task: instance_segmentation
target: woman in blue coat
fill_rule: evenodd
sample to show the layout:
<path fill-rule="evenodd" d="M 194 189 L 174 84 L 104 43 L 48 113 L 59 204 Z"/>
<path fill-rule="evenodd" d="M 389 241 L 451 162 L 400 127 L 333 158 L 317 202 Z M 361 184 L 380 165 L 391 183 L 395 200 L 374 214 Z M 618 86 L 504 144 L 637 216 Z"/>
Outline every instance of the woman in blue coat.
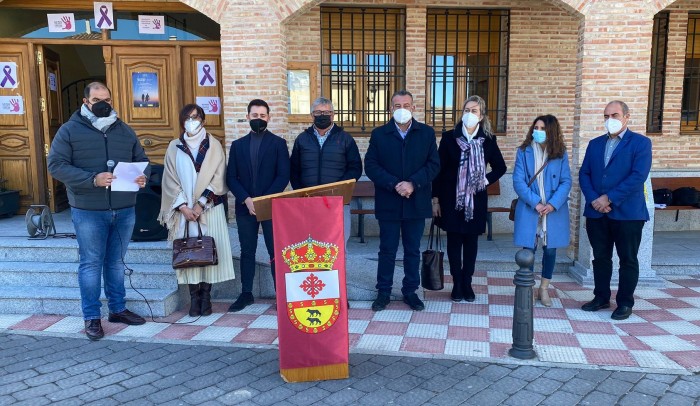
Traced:
<path fill-rule="evenodd" d="M 552 303 L 547 290 L 553 274 L 557 248 L 568 246 L 570 236 L 568 202 L 568 198 L 572 183 L 567 152 L 559 122 L 554 115 L 546 115 L 535 118 L 522 145 L 517 149 L 513 179 L 513 187 L 519 199 L 515 212 L 514 241 L 515 245 L 535 250 L 539 244 L 543 249 L 542 270 L 539 297 L 542 304 L 549 307 Z"/>

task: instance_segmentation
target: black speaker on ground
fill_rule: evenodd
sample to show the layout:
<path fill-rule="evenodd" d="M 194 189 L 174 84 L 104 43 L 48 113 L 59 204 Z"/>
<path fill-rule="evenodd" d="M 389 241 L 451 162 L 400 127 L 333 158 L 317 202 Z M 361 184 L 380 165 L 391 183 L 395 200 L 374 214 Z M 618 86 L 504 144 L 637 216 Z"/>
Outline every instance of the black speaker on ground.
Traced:
<path fill-rule="evenodd" d="M 168 234 L 168 230 L 158 222 L 157 218 L 160 211 L 161 199 L 161 185 L 164 166 L 156 164 L 151 164 L 151 173 L 148 181 L 146 187 L 140 190 L 137 194 L 135 210 L 135 224 L 132 236 L 132 241 L 158 241 L 167 239 Z"/>

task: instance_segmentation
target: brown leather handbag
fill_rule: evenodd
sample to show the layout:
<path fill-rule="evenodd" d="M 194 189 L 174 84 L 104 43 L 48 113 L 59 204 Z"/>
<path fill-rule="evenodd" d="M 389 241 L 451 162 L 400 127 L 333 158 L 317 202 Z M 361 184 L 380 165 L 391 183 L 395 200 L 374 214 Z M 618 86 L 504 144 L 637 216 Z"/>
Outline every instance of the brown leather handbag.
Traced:
<path fill-rule="evenodd" d="M 185 224 L 185 229 L 184 238 L 177 239 L 173 240 L 173 251 L 172 268 L 177 269 L 195 267 L 200 267 L 218 264 L 218 259 L 216 247 L 213 237 L 207 236 L 203 236 L 200 223 L 197 220 L 198 232 L 198 237 L 189 237 L 189 220 Z"/>

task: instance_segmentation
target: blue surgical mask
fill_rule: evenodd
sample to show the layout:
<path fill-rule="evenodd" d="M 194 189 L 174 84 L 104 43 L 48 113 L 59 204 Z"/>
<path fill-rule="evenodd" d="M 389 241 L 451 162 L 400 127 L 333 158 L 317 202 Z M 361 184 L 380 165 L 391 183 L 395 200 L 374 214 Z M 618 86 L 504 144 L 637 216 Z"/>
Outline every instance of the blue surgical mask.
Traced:
<path fill-rule="evenodd" d="M 545 142 L 546 138 L 546 132 L 543 130 L 533 130 L 532 137 L 533 135 L 533 140 L 537 143 L 541 144 Z"/>

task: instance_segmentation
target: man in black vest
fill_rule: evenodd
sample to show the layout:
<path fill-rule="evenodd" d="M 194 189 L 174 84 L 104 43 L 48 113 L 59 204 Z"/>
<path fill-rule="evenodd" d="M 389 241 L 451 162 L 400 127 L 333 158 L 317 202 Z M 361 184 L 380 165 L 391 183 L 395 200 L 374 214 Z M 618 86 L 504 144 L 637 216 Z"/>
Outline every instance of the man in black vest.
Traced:
<path fill-rule="evenodd" d="M 334 107 L 331 100 L 321 97 L 312 102 L 311 115 L 313 119 L 313 125 L 300 134 L 296 139 L 292 150 L 290 180 L 293 188 L 297 189 L 346 180 L 353 179 L 358 180 L 362 174 L 362 162 L 357 145 L 352 136 L 333 123 L 334 115 Z M 350 205 L 344 205 L 344 224 L 345 240 L 348 240 L 350 232 Z"/>

